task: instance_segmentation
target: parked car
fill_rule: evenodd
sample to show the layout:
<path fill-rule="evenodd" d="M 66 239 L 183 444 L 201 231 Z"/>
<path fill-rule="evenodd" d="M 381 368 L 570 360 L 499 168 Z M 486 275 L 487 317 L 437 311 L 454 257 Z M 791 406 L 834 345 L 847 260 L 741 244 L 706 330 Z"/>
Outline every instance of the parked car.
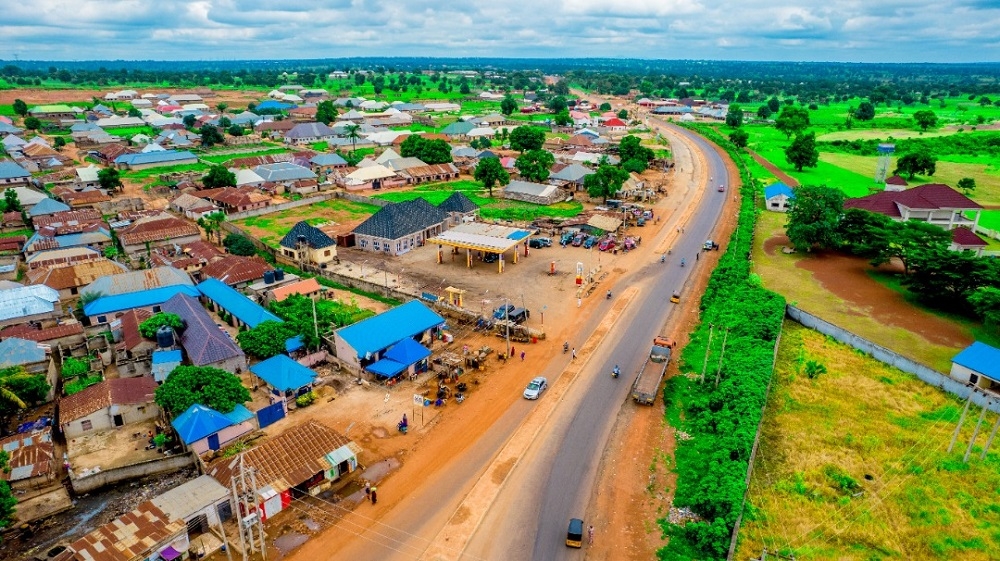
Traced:
<path fill-rule="evenodd" d="M 571 518 L 569 522 L 567 533 L 566 544 L 569 547 L 578 548 L 582 548 L 584 524 L 582 519 L 575 518 Z"/>
<path fill-rule="evenodd" d="M 580 247 L 583 243 L 585 240 L 587 236 L 581 233 L 576 235 L 573 239 L 572 244 L 575 247 Z"/>
<path fill-rule="evenodd" d="M 575 232 L 564 232 L 561 237 L 560 244 L 564 246 L 568 244 L 572 241 L 576 234 Z"/>
<path fill-rule="evenodd" d="M 499 259 L 499 254 L 490 252 L 489 252 L 484 255 L 483 260 L 484 263 L 496 263 Z"/>
<path fill-rule="evenodd" d="M 509 316 L 516 308 L 513 304 L 506 304 L 499 307 L 494 310 L 493 317 L 498 320 L 502 320 Z"/>
<path fill-rule="evenodd" d="M 547 388 L 547 378 L 539 376 L 531 380 L 524 391 L 522 396 L 526 399 L 533 400 L 537 399 Z"/>
<path fill-rule="evenodd" d="M 646 222 L 646 219 L 640 216 L 636 220 L 636 225 L 641 227 L 645 226 Z"/>
<path fill-rule="evenodd" d="M 598 249 L 601 251 L 609 251 L 614 249 L 616 245 L 615 239 L 607 238 L 600 242 Z"/>
<path fill-rule="evenodd" d="M 636 239 L 632 237 L 626 237 L 623 242 L 623 246 L 625 250 L 634 250 L 637 245 Z"/>
<path fill-rule="evenodd" d="M 583 244 L 583 248 L 589 249 L 595 245 L 599 239 L 595 236 L 590 235 L 586 238 Z"/>
<path fill-rule="evenodd" d="M 545 237 L 539 237 L 537 238 L 531 238 L 528 243 L 530 248 L 537 248 L 552 247 L 552 239 Z"/>

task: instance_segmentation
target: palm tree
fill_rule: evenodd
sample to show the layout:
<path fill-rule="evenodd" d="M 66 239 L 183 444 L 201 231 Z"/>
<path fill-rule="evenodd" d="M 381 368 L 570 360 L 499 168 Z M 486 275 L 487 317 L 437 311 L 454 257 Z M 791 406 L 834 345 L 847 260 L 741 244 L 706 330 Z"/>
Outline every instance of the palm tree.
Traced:
<path fill-rule="evenodd" d="M 356 151 L 356 142 L 360 137 L 360 130 L 361 128 L 359 124 L 353 123 L 345 126 L 345 133 L 347 138 L 351 140 L 352 144 L 352 152 Z"/>

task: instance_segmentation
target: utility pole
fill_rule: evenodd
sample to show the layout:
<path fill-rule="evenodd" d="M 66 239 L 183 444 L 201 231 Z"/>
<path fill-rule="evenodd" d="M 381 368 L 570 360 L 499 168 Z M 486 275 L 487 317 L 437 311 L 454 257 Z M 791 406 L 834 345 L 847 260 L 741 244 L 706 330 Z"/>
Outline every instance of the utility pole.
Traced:
<path fill-rule="evenodd" d="M 321 342 L 319 338 L 318 331 L 318 320 L 316 308 L 316 303 L 315 298 L 311 298 L 312 302 L 312 308 L 314 323 L 314 334 L 317 340 L 317 351 L 321 346 Z"/>
<path fill-rule="evenodd" d="M 971 390 L 968 398 L 955 430 L 948 448 L 947 453 L 951 453 L 959 435 L 961 427 L 964 422 L 966 415 L 971 404 L 972 399 L 975 394 L 975 389 L 974 386 Z"/>
<path fill-rule="evenodd" d="M 1000 428 L 1000 417 L 999 415 L 993 426 L 992 430 L 983 450 L 981 455 L 981 459 L 985 460 L 988 452 L 997 433 Z"/>
<path fill-rule="evenodd" d="M 726 328 L 720 356 L 718 363 L 716 376 L 715 381 L 715 388 L 717 388 L 719 384 L 721 375 L 721 368 L 723 361 L 726 345 L 727 340 L 728 338 L 729 328 Z"/>
<path fill-rule="evenodd" d="M 975 441 L 978 435 L 984 419 L 987 410 L 991 402 L 991 401 L 988 397 L 983 406 L 973 433 L 968 445 L 967 449 L 963 458 L 963 462 L 967 463 Z"/>
<path fill-rule="evenodd" d="M 705 355 L 703 363 L 703 367 L 701 373 L 700 383 L 704 382 L 711 345 L 713 335 L 714 325 L 710 323 L 710 331 L 706 348 Z"/>
<path fill-rule="evenodd" d="M 505 297 L 504 299 L 505 305 L 505 338 L 506 350 L 505 354 L 508 360 L 510 357 L 510 336 L 509 338 L 510 330 L 509 309 L 510 307 L 509 298 Z"/>
<path fill-rule="evenodd" d="M 239 454 L 239 475 L 234 475 L 231 481 L 233 495 L 240 538 L 240 543 L 243 560 L 246 561 L 259 551 L 262 559 L 266 560 L 265 536 L 260 508 L 257 503 L 258 497 L 257 486 L 254 471 L 246 468 L 244 461 L 244 454 Z"/>

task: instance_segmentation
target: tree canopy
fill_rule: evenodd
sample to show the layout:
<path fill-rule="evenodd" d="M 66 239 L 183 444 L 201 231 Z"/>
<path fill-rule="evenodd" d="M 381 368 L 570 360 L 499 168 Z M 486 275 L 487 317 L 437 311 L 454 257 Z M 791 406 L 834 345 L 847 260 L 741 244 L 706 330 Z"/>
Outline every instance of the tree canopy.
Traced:
<path fill-rule="evenodd" d="M 334 105 L 332 100 L 324 100 L 317 104 L 316 120 L 328 125 L 332 122 L 335 121 L 338 115 L 338 111 Z"/>
<path fill-rule="evenodd" d="M 113 167 L 109 167 L 98 170 L 98 181 L 101 187 L 111 192 L 121 189 L 123 185 L 120 177 L 120 173 L 118 169 Z"/>
<path fill-rule="evenodd" d="M 605 203 L 609 197 L 613 197 L 621 188 L 623 184 L 629 177 L 628 171 L 609 164 L 601 164 L 595 172 L 584 177 L 584 186 L 588 193 L 592 197 L 601 197 Z"/>
<path fill-rule="evenodd" d="M 438 139 L 433 140 L 429 140 L 418 134 L 410 134 L 402 143 L 400 147 L 400 155 L 404 157 L 415 157 L 430 165 L 448 163 L 452 162 L 451 147 L 446 141 Z"/>
<path fill-rule="evenodd" d="M 28 114 L 29 109 L 27 105 L 23 100 L 19 99 L 15 99 L 12 108 L 15 114 L 24 117 Z"/>
<path fill-rule="evenodd" d="M 222 165 L 213 165 L 202 179 L 204 185 L 206 189 L 225 187 L 236 187 L 236 178 L 235 174 Z"/>
<path fill-rule="evenodd" d="M 739 148 L 745 148 L 748 144 L 749 135 L 746 131 L 741 129 L 738 129 L 731 132 L 729 136 L 730 141 Z"/>
<path fill-rule="evenodd" d="M 976 183 L 974 178 L 968 177 L 964 177 L 958 181 L 957 185 L 958 189 L 962 191 L 967 195 L 971 194 L 976 188 Z"/>
<path fill-rule="evenodd" d="M 503 166 L 499 158 L 491 157 L 481 159 L 474 171 L 474 178 L 482 183 L 489 193 L 490 198 L 493 196 L 493 189 L 495 185 L 504 186 L 510 182 L 510 175 Z"/>
<path fill-rule="evenodd" d="M 550 169 L 555 162 L 554 156 L 549 151 L 537 149 L 539 150 L 529 150 L 518 157 L 515 163 L 515 167 L 525 180 L 539 183 L 543 182 L 549 177 Z"/>
<path fill-rule="evenodd" d="M 728 109 L 725 120 L 726 125 L 734 128 L 738 128 L 742 126 L 744 119 L 743 110 L 739 104 L 731 104 Z"/>
<path fill-rule="evenodd" d="M 789 138 L 802 132 L 809 126 L 810 122 L 809 114 L 807 109 L 789 105 L 782 108 L 781 112 L 775 121 L 775 128 L 783 133 Z"/>
<path fill-rule="evenodd" d="M 270 320 L 262 322 L 252 329 L 241 331 L 237 336 L 237 341 L 243 351 L 249 355 L 262 360 L 286 352 L 286 340 L 297 335 L 292 324 Z"/>
<path fill-rule="evenodd" d="M 815 246 L 827 248 L 838 247 L 840 238 L 838 226 L 843 210 L 844 197 L 842 191 L 824 186 L 803 185 L 796 189 L 794 198 L 790 199 L 786 234 L 792 244 L 801 249 L 810 249 Z"/>
<path fill-rule="evenodd" d="M 559 95 L 554 97 L 548 101 L 547 105 L 550 111 L 557 114 L 563 111 L 568 109 L 568 103 L 564 96 Z"/>
<path fill-rule="evenodd" d="M 139 331 L 142 336 L 148 338 L 154 338 L 157 332 L 161 327 L 166 326 L 178 331 L 183 330 L 184 326 L 182 319 L 176 314 L 164 312 L 159 312 L 142 322 L 139 326 Z"/>
<path fill-rule="evenodd" d="M 17 500 L 12 491 L 7 481 L 0 481 L 0 529 L 7 528 L 13 521 L 16 510 Z M 10 471 L 8 451 L 0 450 L 0 471 L 6 472 Z"/>
<path fill-rule="evenodd" d="M 222 144 L 224 141 L 224 137 L 217 127 L 207 124 L 200 128 L 201 142 L 202 147 L 210 147 L 216 144 Z"/>
<path fill-rule="evenodd" d="M 545 133 L 543 129 L 536 127 L 524 125 L 513 129 L 509 135 L 509 142 L 512 150 L 516 150 L 523 153 L 527 150 L 538 150 L 542 149 L 545 139 Z"/>
<path fill-rule="evenodd" d="M 936 113 L 931 110 L 918 110 L 913 115 L 913 119 L 922 130 L 926 131 L 928 128 L 936 125 L 938 119 Z"/>
<path fill-rule="evenodd" d="M 23 210 L 23 207 L 19 199 L 18 193 L 12 188 L 5 189 L 2 203 L 3 203 L 3 212 L 19 212 Z"/>
<path fill-rule="evenodd" d="M 236 375 L 217 368 L 181 365 L 175 368 L 155 393 L 155 402 L 172 416 L 177 416 L 196 403 L 204 405 L 222 413 L 227 413 L 233 410 L 236 405 L 250 401 L 250 394 Z"/>
<path fill-rule="evenodd" d="M 899 157 L 897 164 L 893 174 L 906 173 L 911 180 L 916 174 L 922 174 L 932 176 L 936 170 L 936 164 L 937 158 L 931 155 L 929 151 L 925 149 L 915 151 L 905 154 Z"/>
<path fill-rule="evenodd" d="M 502 114 L 509 116 L 515 111 L 517 110 L 518 106 L 517 102 L 510 95 L 506 95 L 503 99 L 500 104 Z"/>
<path fill-rule="evenodd" d="M 875 115 L 875 110 L 874 106 L 871 102 L 866 100 L 861 102 L 858 107 L 854 112 L 854 117 L 861 121 L 870 121 L 874 119 Z"/>
<path fill-rule="evenodd" d="M 798 134 L 789 146 L 785 150 L 786 160 L 795 167 L 796 170 L 801 172 L 804 167 L 816 167 L 818 163 L 818 159 L 819 153 L 816 147 L 815 133 L 810 132 L 803 134 Z"/>
<path fill-rule="evenodd" d="M 256 254 L 256 248 L 252 242 L 244 236 L 237 234 L 231 233 L 226 236 L 223 242 L 223 246 L 228 250 L 230 254 L 242 256 L 252 256 Z"/>

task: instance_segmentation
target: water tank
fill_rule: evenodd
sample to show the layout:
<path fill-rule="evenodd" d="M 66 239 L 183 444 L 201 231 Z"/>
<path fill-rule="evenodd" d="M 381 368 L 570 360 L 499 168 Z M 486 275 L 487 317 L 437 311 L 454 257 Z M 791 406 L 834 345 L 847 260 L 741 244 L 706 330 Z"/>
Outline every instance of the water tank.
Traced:
<path fill-rule="evenodd" d="M 159 348 L 171 348 L 174 344 L 174 336 L 172 328 L 165 326 L 161 326 L 156 333 L 157 344 Z"/>
<path fill-rule="evenodd" d="M 279 268 L 278 268 L 274 270 L 274 275 L 275 281 L 279 281 L 279 282 L 284 280 L 285 273 L 283 269 Z"/>
<path fill-rule="evenodd" d="M 266 284 L 270 284 L 275 282 L 275 273 L 272 269 L 267 271 L 265 271 L 263 279 Z"/>

